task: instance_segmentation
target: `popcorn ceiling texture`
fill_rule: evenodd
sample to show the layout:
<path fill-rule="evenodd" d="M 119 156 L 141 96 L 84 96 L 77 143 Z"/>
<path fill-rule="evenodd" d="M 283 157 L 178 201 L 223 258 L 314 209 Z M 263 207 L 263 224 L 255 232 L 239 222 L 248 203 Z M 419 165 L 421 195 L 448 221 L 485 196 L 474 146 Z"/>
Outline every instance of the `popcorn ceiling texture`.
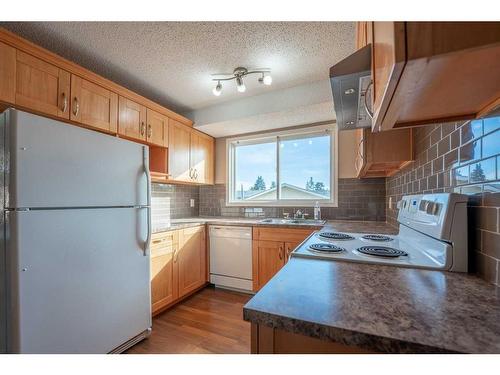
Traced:
<path fill-rule="evenodd" d="M 478 272 L 481 277 L 493 284 L 500 285 L 500 226 L 500 117 L 475 121 L 433 125 L 414 129 L 415 163 L 387 179 L 387 220 L 390 224 L 397 225 L 397 211 L 395 204 L 403 195 L 423 193 L 456 192 L 469 195 L 468 214 L 468 231 L 471 272 Z M 393 206 L 389 208 L 389 199 L 392 199 Z"/>
<path fill-rule="evenodd" d="M 184 112 L 235 99 L 325 79 L 331 66 L 355 51 L 355 22 L 0 22 L 1 26 L 26 38 L 37 44 L 173 110 Z M 250 68 L 271 68 L 274 82 L 270 87 L 259 84 L 256 76 L 246 79 L 247 93 L 237 93 L 234 81 L 225 85 L 221 97 L 215 97 L 212 93 L 213 84 L 210 74 L 230 72 L 240 64 Z"/>

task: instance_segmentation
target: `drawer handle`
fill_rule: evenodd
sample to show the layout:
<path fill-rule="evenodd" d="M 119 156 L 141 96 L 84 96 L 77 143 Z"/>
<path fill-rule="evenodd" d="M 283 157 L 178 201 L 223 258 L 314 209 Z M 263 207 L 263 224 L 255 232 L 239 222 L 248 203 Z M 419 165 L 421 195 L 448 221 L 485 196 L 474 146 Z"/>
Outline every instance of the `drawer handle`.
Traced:
<path fill-rule="evenodd" d="M 141 122 L 140 133 L 142 136 L 145 134 L 145 126 L 144 122 Z"/>
<path fill-rule="evenodd" d="M 279 259 L 282 260 L 283 258 L 283 248 L 281 245 L 279 248 Z"/>
<path fill-rule="evenodd" d="M 152 138 L 152 128 L 150 123 L 148 126 L 148 138 Z"/>

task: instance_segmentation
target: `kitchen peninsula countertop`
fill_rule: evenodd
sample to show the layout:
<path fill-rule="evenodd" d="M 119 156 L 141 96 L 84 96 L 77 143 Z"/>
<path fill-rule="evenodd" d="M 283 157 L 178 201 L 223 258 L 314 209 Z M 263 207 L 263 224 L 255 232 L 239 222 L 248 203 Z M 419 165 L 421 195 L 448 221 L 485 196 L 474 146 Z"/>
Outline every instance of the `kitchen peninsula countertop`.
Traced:
<path fill-rule="evenodd" d="M 473 275 L 366 264 L 296 258 L 292 258 L 244 307 L 244 319 L 254 323 L 312 337 L 360 347 L 370 351 L 393 353 L 500 353 L 500 289 Z"/>

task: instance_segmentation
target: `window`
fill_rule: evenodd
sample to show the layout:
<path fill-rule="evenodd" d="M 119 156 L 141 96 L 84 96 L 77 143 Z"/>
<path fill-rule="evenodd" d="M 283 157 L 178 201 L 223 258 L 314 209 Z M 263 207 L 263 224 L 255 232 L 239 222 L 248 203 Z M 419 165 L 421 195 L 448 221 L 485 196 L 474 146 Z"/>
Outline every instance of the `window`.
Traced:
<path fill-rule="evenodd" d="M 305 129 L 229 139 L 227 141 L 228 163 L 227 204 L 235 206 L 289 206 L 300 205 L 313 206 L 317 200 L 324 206 L 336 206 L 336 160 L 336 127 L 331 125 Z"/>

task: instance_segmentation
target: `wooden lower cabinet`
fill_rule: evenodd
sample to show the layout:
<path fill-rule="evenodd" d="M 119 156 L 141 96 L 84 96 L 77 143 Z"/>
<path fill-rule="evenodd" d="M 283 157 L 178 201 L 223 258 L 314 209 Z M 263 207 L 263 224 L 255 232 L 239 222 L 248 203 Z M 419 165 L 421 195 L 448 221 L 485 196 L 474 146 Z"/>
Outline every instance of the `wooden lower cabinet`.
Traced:
<path fill-rule="evenodd" d="M 178 231 L 172 231 L 164 233 L 154 234 L 151 243 L 151 293 L 152 313 L 153 315 L 162 309 L 175 301 L 178 297 L 178 270 L 174 263 L 175 254 L 178 250 Z"/>
<path fill-rule="evenodd" d="M 207 258 L 205 234 L 205 226 L 176 230 L 154 234 L 151 243 L 151 293 L 152 315 L 156 315 L 207 283 Z"/>
<path fill-rule="evenodd" d="M 262 288 L 287 262 L 292 251 L 314 231 L 320 229 L 320 227 L 316 227 L 305 229 L 285 229 L 266 227 L 253 227 L 253 234 L 252 266 L 253 272 L 253 290 L 256 292 Z"/>
<path fill-rule="evenodd" d="M 187 228 L 180 231 L 179 240 L 179 251 L 176 260 L 179 276 L 179 297 L 183 297 L 206 283 L 207 278 L 206 259 L 207 261 L 206 251 L 205 226 L 199 226 L 201 227 Z"/>
<path fill-rule="evenodd" d="M 367 354 L 375 352 L 356 346 L 343 344 L 332 341 L 323 340 L 261 325 L 252 322 L 251 327 L 251 353 L 254 354 Z"/>
<path fill-rule="evenodd" d="M 300 245 L 301 241 L 297 241 L 293 242 L 286 242 L 284 243 L 285 259 L 285 263 L 287 263 L 290 257 L 292 252 Z"/>
<path fill-rule="evenodd" d="M 257 270 L 257 290 L 267 283 L 285 264 L 284 246 L 283 242 L 259 240 L 253 242 L 253 252 L 257 253 L 258 260 L 257 265 L 258 269 Z"/>

